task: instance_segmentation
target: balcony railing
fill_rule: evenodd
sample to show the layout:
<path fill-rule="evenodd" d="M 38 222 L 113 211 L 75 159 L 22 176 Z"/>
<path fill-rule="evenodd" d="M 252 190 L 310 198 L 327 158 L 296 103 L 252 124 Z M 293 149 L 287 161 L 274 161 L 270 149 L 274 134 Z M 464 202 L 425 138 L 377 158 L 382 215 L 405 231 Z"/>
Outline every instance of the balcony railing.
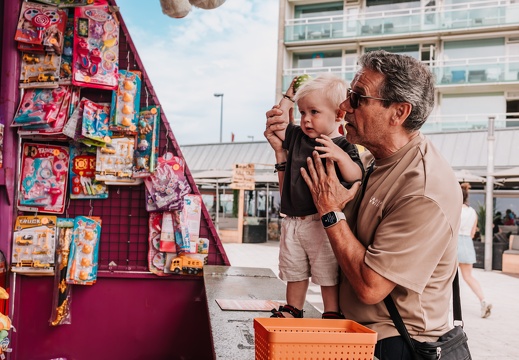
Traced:
<path fill-rule="evenodd" d="M 497 27 L 519 25 L 519 4 L 512 0 L 499 0 L 495 1 L 483 1 L 449 5 L 424 7 L 378 12 L 363 12 L 353 15 L 343 15 L 290 19 L 285 22 L 285 43 L 328 39 L 349 39 L 387 35 L 387 36 L 413 33 L 450 32 L 457 30 L 469 30 L 474 28 Z"/>
<path fill-rule="evenodd" d="M 464 84 L 468 84 L 475 85 L 480 84 L 503 83 L 519 83 L 519 55 L 513 56 L 501 56 L 435 61 L 430 70 L 435 74 L 436 80 L 436 86 L 440 87 Z M 293 68 L 284 70 L 283 81 L 282 87 L 285 92 L 295 75 L 308 74 L 316 77 L 319 73 L 328 72 L 334 73 L 350 83 L 358 69 L 356 66 L 336 66 L 331 67 Z"/>
<path fill-rule="evenodd" d="M 501 129 L 515 127 L 519 127 L 519 113 L 506 113 L 502 114 L 475 114 L 453 115 L 431 115 L 420 130 L 424 133 L 429 133 L 455 131 L 480 130 L 484 130 L 488 129 L 489 117 L 494 117 L 495 121 L 494 125 L 495 129 Z"/>
<path fill-rule="evenodd" d="M 478 114 L 456 115 L 431 115 L 427 120 L 420 130 L 423 133 L 453 132 L 458 131 L 471 131 L 484 130 L 488 129 L 489 117 L 495 117 L 494 129 L 519 128 L 519 113 L 506 113 L 504 114 Z M 298 113 L 295 113 L 295 120 L 296 124 L 300 124 L 300 118 Z"/>

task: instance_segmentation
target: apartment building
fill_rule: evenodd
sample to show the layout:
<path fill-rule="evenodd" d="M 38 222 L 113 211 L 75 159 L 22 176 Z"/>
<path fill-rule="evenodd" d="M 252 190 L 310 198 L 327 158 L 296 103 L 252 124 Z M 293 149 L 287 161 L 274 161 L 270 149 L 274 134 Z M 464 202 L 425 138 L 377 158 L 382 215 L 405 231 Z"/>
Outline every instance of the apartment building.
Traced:
<path fill-rule="evenodd" d="M 519 0 L 420 0 L 343 0 L 339 1 L 321 0 L 280 0 L 277 78 L 276 92 L 279 97 L 288 87 L 293 77 L 304 73 L 316 75 L 321 72 L 334 72 L 350 82 L 355 74 L 357 58 L 363 53 L 378 49 L 410 55 L 428 64 L 436 77 L 436 106 L 423 128 L 423 132 L 475 131 L 488 128 L 489 117 L 494 117 L 495 129 L 510 129 L 519 127 Z"/>

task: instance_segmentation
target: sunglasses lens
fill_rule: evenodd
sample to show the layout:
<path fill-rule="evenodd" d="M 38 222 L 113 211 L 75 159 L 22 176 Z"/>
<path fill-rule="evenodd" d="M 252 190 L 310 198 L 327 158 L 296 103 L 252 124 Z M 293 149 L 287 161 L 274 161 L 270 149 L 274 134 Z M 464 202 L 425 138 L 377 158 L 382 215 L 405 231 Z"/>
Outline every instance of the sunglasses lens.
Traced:
<path fill-rule="evenodd" d="M 349 97 L 350 95 L 350 104 L 353 109 L 357 109 L 359 104 L 359 99 L 358 95 L 354 92 L 350 90 Z"/>

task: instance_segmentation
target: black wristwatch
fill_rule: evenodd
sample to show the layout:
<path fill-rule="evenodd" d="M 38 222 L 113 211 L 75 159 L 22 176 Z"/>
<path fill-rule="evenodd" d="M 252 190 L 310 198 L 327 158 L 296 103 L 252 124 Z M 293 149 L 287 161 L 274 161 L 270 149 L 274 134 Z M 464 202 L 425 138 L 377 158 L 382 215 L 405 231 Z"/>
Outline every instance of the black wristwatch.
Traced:
<path fill-rule="evenodd" d="M 345 220 L 346 222 L 346 218 L 345 213 L 336 211 L 332 211 L 323 215 L 321 218 L 322 223 L 325 229 L 330 227 L 336 224 L 341 220 Z"/>

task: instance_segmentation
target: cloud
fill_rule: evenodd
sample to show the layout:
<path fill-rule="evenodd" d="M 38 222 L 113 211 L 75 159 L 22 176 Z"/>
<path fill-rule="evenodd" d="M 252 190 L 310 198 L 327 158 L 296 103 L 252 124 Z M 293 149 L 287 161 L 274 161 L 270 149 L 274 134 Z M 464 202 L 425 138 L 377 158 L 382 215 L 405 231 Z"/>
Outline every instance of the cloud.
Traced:
<path fill-rule="evenodd" d="M 219 142 L 220 124 L 220 98 L 214 97 L 213 93 L 223 93 L 223 142 L 231 141 L 231 132 L 235 134 L 235 141 L 249 141 L 251 135 L 256 140 L 263 140 L 264 114 L 274 104 L 277 48 L 278 0 L 229 0 L 213 11 L 194 8 L 184 19 L 174 19 L 162 14 L 158 0 L 146 4 L 147 9 L 139 10 L 143 3 L 126 0 L 119 0 L 118 4 L 148 74 L 177 140 L 180 145 Z"/>

